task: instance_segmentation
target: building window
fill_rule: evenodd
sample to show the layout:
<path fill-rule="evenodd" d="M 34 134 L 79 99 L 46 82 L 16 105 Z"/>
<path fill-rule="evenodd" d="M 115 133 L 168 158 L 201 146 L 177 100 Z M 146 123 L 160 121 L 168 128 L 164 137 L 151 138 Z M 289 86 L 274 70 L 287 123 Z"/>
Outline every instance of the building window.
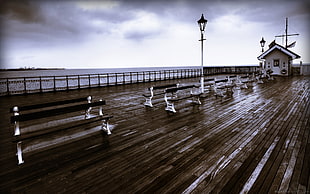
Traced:
<path fill-rule="evenodd" d="M 279 59 L 274 59 L 273 64 L 274 67 L 279 67 Z"/>
<path fill-rule="evenodd" d="M 285 62 L 283 62 L 283 67 L 285 67 Z"/>

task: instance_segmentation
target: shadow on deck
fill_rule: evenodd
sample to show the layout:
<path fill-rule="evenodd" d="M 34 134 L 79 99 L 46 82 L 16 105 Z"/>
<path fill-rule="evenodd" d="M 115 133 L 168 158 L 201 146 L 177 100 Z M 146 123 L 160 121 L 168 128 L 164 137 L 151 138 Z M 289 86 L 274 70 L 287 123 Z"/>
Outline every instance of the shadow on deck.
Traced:
<path fill-rule="evenodd" d="M 67 92 L 50 93 L 21 96 L 2 97 L 0 109 L 1 123 L 0 186 L 2 192 L 49 193 L 149 193 L 206 193 L 210 192 L 255 193 L 298 192 L 305 193 L 310 191 L 309 167 L 310 163 L 309 116 L 310 108 L 309 77 L 280 78 L 260 85 L 256 84 L 252 89 L 236 91 L 232 98 L 218 99 L 211 95 L 202 99 L 202 105 L 192 105 L 186 100 L 178 102 L 175 107 L 179 110 L 176 114 L 166 113 L 164 99 L 156 100 L 153 108 L 144 108 L 142 95 L 145 89 L 153 84 L 175 83 L 176 81 L 168 81 L 78 90 Z M 99 132 L 82 140 L 42 152 L 31 154 L 25 154 L 25 164 L 17 166 L 15 154 L 15 144 L 11 143 L 13 127 L 9 125 L 9 108 L 17 104 L 27 105 L 62 99 L 67 99 L 88 96 L 103 97 L 107 103 L 105 111 L 114 116 L 110 123 L 113 128 L 112 135 L 108 137 Z M 180 80 L 181 83 L 198 82 L 197 79 Z"/>

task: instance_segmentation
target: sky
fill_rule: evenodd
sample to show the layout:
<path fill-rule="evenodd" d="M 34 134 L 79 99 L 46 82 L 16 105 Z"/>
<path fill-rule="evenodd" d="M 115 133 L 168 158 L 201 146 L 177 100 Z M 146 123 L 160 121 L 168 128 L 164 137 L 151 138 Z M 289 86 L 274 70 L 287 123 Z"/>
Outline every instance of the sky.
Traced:
<path fill-rule="evenodd" d="M 105 0 L 98 1 L 84 0 L 32 0 L 0 0 L 1 38 L 0 49 L 0 69 L 25 67 L 48 68 L 104 68 L 201 66 L 201 51 L 200 32 L 197 22 L 203 13 L 208 22 L 205 29 L 203 47 L 203 66 L 232 65 L 254 65 L 259 63 L 257 58 L 261 53 L 260 41 L 263 36 L 266 41 L 265 51 L 277 35 L 285 34 L 285 20 L 287 16 L 289 27 L 287 32 L 300 35 L 289 37 L 289 43 L 296 41 L 296 46 L 290 49 L 302 57 L 293 63 L 310 63 L 309 40 L 310 0 L 215 0 Z M 283 38 L 275 38 L 278 44 L 284 44 Z"/>

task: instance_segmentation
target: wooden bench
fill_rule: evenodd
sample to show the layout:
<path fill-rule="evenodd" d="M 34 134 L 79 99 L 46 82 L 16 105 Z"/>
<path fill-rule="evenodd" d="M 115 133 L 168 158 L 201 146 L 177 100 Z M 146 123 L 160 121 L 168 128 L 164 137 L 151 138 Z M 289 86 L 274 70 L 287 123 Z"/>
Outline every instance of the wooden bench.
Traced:
<path fill-rule="evenodd" d="M 208 79 L 204 79 L 204 90 L 211 91 L 214 89 L 215 83 L 215 78 L 210 78 Z"/>
<path fill-rule="evenodd" d="M 265 79 L 265 75 L 261 72 L 257 72 L 259 73 L 256 73 L 256 77 L 258 85 L 259 84 L 263 84 L 265 82 L 263 80 Z"/>
<path fill-rule="evenodd" d="M 14 135 L 12 140 L 17 146 L 17 154 L 18 164 L 24 163 L 23 156 L 22 142 L 27 140 L 30 141 L 36 139 L 49 138 L 57 132 L 58 136 L 60 132 L 68 131 L 71 129 L 94 126 L 101 126 L 101 130 L 102 130 L 109 135 L 111 134 L 108 123 L 109 119 L 113 117 L 105 114 L 104 115 L 102 106 L 107 103 L 101 99 L 96 102 L 92 102 L 92 97 L 88 96 L 87 98 L 81 98 L 37 104 L 28 106 L 15 106 L 9 110 L 13 115 L 11 118 L 11 123 L 14 124 Z M 91 112 L 94 108 L 98 108 L 98 114 L 91 114 Z"/>
<path fill-rule="evenodd" d="M 215 93 L 214 95 L 217 97 L 232 96 L 233 94 L 233 89 L 235 86 L 235 82 L 230 78 L 224 78 L 226 79 L 221 79 L 219 80 L 215 79 L 214 89 Z"/>
<path fill-rule="evenodd" d="M 149 90 L 147 91 L 151 92 L 147 94 L 143 94 L 144 98 L 145 96 L 145 101 L 144 105 L 149 107 L 153 107 L 152 100 L 153 97 L 156 96 L 164 95 L 165 94 L 165 90 L 169 88 L 173 88 L 178 87 L 179 83 L 175 83 L 177 84 L 172 84 L 157 86 L 153 86 L 147 89 Z"/>
<path fill-rule="evenodd" d="M 257 73 L 256 75 L 256 79 L 259 81 L 256 83 L 263 84 L 265 82 L 274 80 L 274 77 L 272 75 L 272 71 L 270 71 L 262 70 L 262 71 Z"/>
<path fill-rule="evenodd" d="M 253 85 L 256 80 L 256 77 L 253 75 L 245 75 L 243 76 L 239 76 L 237 77 L 236 86 L 241 89 L 246 89 L 250 87 L 251 87 L 255 86 Z"/>
<path fill-rule="evenodd" d="M 192 85 L 188 85 L 186 86 L 182 86 L 175 88 L 170 88 L 165 90 L 165 93 L 164 98 L 166 103 L 166 107 L 165 110 L 171 112 L 176 113 L 174 103 L 178 101 L 190 98 L 192 98 L 192 102 L 196 104 L 201 104 L 200 99 L 199 100 L 201 93 L 200 86 Z"/>

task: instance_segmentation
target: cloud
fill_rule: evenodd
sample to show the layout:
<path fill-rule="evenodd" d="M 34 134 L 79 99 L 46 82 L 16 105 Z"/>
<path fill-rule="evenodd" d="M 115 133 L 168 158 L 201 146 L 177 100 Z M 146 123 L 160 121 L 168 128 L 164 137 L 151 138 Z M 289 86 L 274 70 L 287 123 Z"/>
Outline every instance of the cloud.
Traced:
<path fill-rule="evenodd" d="M 84 64 L 91 60 L 93 65 L 106 63 L 116 65 L 123 63 L 138 65 L 150 63 L 159 65 L 163 63 L 194 65 L 199 65 L 199 42 L 200 34 L 197 21 L 203 13 L 208 22 L 206 29 L 206 60 L 209 64 L 220 63 L 227 63 L 223 60 L 245 60 L 244 56 L 239 57 L 240 53 L 247 56 L 246 60 L 253 58 L 256 63 L 256 48 L 260 49 L 258 43 L 262 36 L 269 42 L 279 33 L 283 33 L 285 17 L 289 17 L 291 30 L 295 26 L 294 32 L 301 34 L 299 43 L 308 42 L 309 28 L 309 2 L 302 0 L 293 1 L 285 0 L 266 0 L 258 1 L 238 0 L 234 1 L 226 0 L 152 0 L 148 1 L 138 0 L 104 0 L 98 1 L 66 0 L 62 1 L 58 0 L 4 0 L 0 8 L 1 30 L 1 50 L 4 50 L 1 57 L 18 61 L 17 59 L 35 63 L 40 65 L 39 59 L 48 61 L 50 65 L 55 58 L 62 58 L 53 64 L 63 61 L 69 64 Z M 118 57 L 121 52 L 123 57 Z M 28 59 L 27 56 L 34 56 Z"/>
<path fill-rule="evenodd" d="M 152 13 L 147 12 L 143 11 L 139 11 L 135 12 L 135 18 L 131 20 L 124 22 L 120 25 L 120 30 L 125 38 L 128 39 L 140 41 L 141 40 L 150 38 L 155 36 L 159 36 L 162 32 L 164 29 L 163 23 L 157 17 L 157 16 Z"/>
<path fill-rule="evenodd" d="M 106 33 L 110 31 L 103 19 L 101 19 L 102 15 L 102 12 L 96 11 L 85 10 L 75 5 L 75 1 L 66 1 L 62 2 L 58 1 L 6 1 L 0 13 L 2 19 L 1 23 L 3 27 L 2 35 L 7 39 L 18 41 L 23 41 L 27 44 L 36 45 L 46 45 L 51 44 L 51 45 L 76 42 L 85 40 L 90 35 L 94 33 Z M 110 16 L 106 16 L 105 18 L 110 18 Z"/>

